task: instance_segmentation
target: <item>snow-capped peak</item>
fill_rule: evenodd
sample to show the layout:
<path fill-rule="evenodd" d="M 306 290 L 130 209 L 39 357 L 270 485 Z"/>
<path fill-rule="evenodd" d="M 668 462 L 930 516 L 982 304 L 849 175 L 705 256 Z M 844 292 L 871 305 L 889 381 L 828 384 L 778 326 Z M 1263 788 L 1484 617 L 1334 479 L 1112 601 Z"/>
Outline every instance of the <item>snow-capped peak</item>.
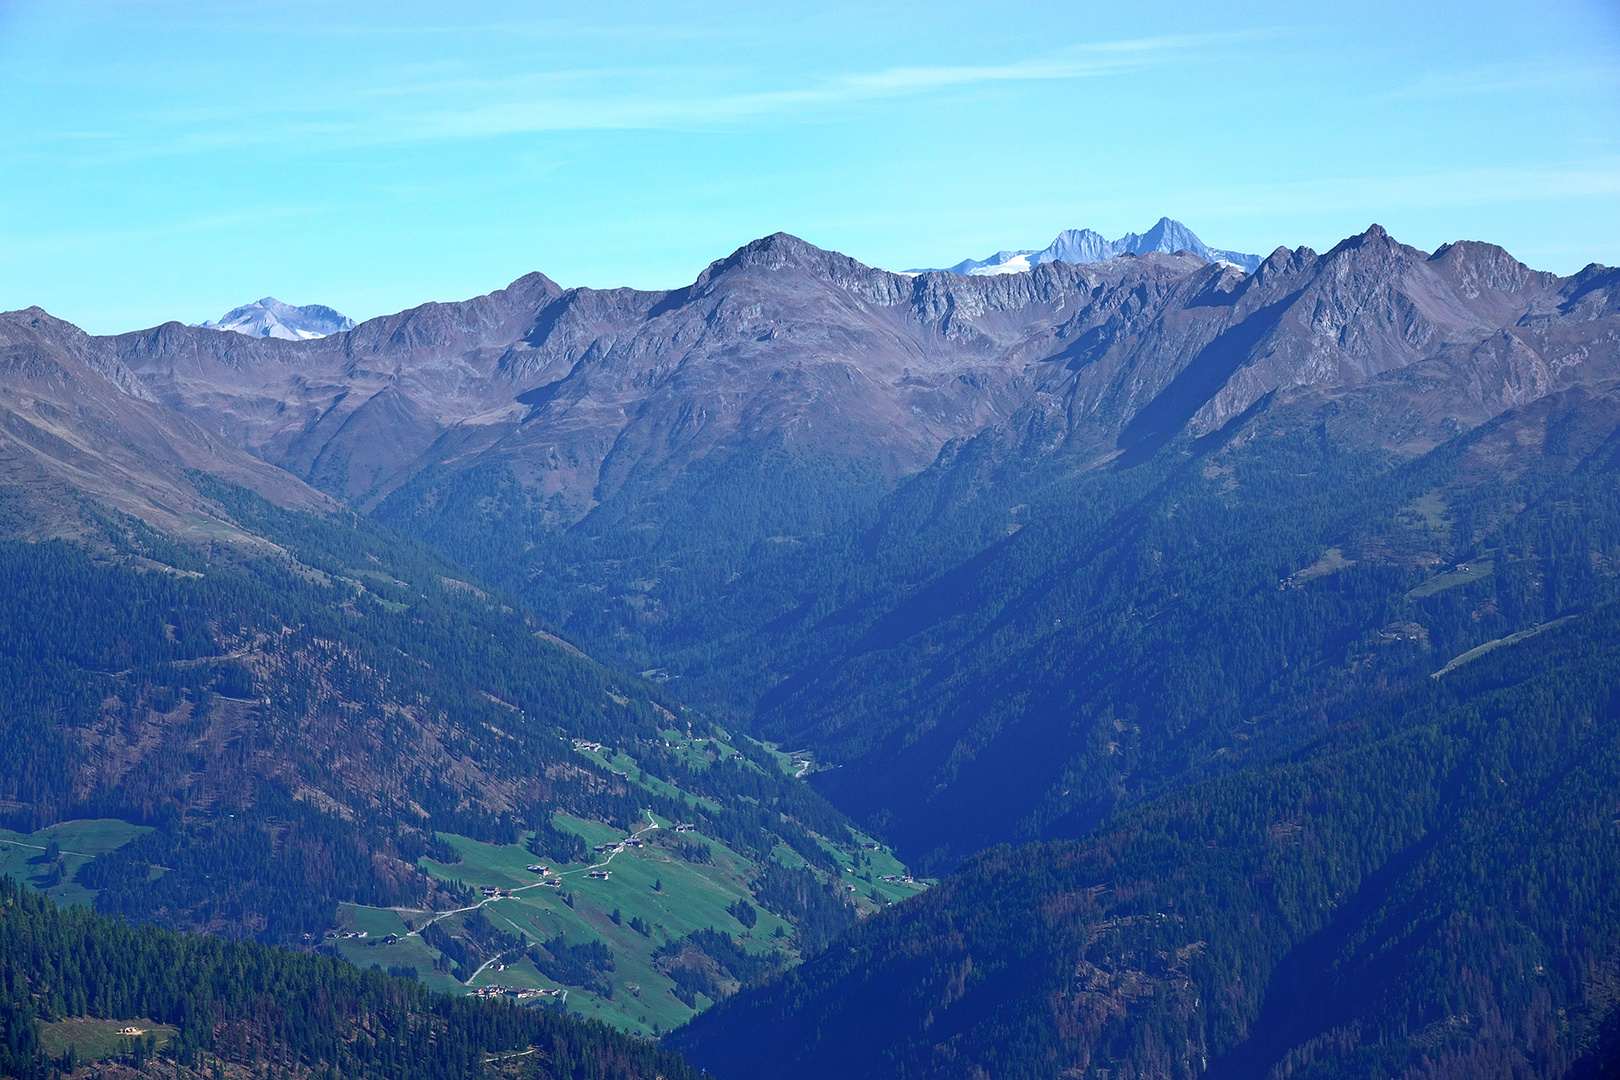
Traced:
<path fill-rule="evenodd" d="M 1092 229 L 1070 229 L 1062 231 L 1046 249 L 1005 250 L 982 260 L 967 259 L 947 269 L 953 273 L 976 276 L 1025 272 L 1040 264 L 1050 262 L 1085 263 L 1102 261 L 1128 254 L 1139 254 L 1152 251 L 1171 253 L 1183 250 L 1191 251 L 1209 261 L 1227 263 L 1252 273 L 1262 261 L 1260 256 L 1206 246 L 1185 224 L 1162 216 L 1145 234 L 1129 233 L 1111 242 Z M 912 274 L 931 272 L 928 268 L 906 271 Z"/>
<path fill-rule="evenodd" d="M 271 296 L 234 308 L 219 319 L 199 324 L 205 328 L 235 332 L 254 337 L 266 337 L 290 340 L 308 340 L 351 329 L 355 326 L 354 320 L 327 306 L 316 304 L 297 306 L 282 303 Z"/>

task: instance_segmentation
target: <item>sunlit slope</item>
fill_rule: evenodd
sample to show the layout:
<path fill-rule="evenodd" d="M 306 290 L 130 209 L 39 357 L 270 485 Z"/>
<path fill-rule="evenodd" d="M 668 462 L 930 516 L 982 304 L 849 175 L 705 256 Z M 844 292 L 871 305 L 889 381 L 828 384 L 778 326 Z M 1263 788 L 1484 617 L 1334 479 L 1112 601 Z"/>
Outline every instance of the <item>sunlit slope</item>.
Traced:
<path fill-rule="evenodd" d="M 718 839 L 713 799 L 691 799 L 678 818 L 666 814 L 681 803 L 682 788 L 652 776 L 623 753 L 610 756 L 605 749 L 581 751 L 664 796 L 665 815 L 647 811 L 627 829 L 559 814 L 553 820 L 554 835 L 580 838 L 577 846 L 528 834 L 521 842 L 502 846 L 442 833 L 438 855 L 422 861 L 426 871 L 460 891 L 462 901 L 440 909 L 344 906 L 327 945 L 355 963 L 415 974 L 435 989 L 461 993 L 494 987 L 547 991 L 532 1000 L 648 1034 L 671 1030 L 714 1002 L 820 948 L 851 922 L 925 889 L 881 844 L 854 833 L 838 843 L 813 833 L 803 853 L 785 843 L 749 851 L 745 841 Z M 723 739 L 698 740 L 669 729 L 667 740 L 692 760 L 746 772 L 776 767 L 774 755 L 747 760 Z"/>

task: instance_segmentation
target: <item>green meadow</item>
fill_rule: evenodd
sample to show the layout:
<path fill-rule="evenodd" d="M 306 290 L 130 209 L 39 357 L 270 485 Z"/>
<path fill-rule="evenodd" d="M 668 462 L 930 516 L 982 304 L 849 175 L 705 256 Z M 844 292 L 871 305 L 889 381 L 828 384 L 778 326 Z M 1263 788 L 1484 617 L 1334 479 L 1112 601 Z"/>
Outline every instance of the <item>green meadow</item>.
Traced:
<path fill-rule="evenodd" d="M 0 829 L 0 876 L 9 876 L 49 896 L 60 905 L 93 905 L 94 893 L 73 880 L 79 869 L 93 858 L 129 843 L 150 828 L 112 819 L 86 819 L 62 822 L 30 834 L 23 834 Z M 53 842 L 60 848 L 60 857 L 55 860 L 47 860 L 46 855 Z"/>
<path fill-rule="evenodd" d="M 462 994 L 490 985 L 560 991 L 537 1002 L 652 1036 L 678 1026 L 712 1001 L 700 991 L 679 998 L 676 983 L 658 964 L 658 948 L 699 930 L 717 930 L 748 954 L 798 961 L 794 925 L 762 905 L 752 889 L 764 868 L 717 840 L 694 831 L 674 833 L 675 822 L 647 815 L 633 830 L 643 845 L 596 853 L 597 845 L 616 845 L 632 834 L 608 824 L 557 813 L 552 825 L 580 837 L 588 847 L 585 860 L 566 864 L 532 854 L 524 844 L 488 844 L 445 832 L 438 835 L 456 854 L 456 861 L 420 860 L 422 870 L 436 878 L 463 886 L 470 898 L 459 910 L 431 911 L 340 905 L 337 924 L 324 946 L 358 966 L 412 974 L 434 990 Z M 9 875 L 63 904 L 93 905 L 94 893 L 73 880 L 84 864 L 137 838 L 150 829 L 118 820 L 74 820 L 29 834 L 0 830 L 0 875 Z M 882 881 L 908 873 L 893 853 L 858 832 L 853 851 L 817 838 L 839 869 L 840 883 L 861 915 L 921 892 L 927 884 Z M 533 945 L 563 937 L 571 948 L 599 941 L 611 955 L 611 970 L 590 969 L 587 985 L 560 983 L 540 970 L 529 956 L 503 965 L 499 949 L 478 939 L 480 915 L 494 931 Z M 47 1042 L 59 1055 L 71 1042 L 85 1061 L 116 1054 L 122 1045 L 115 1031 L 129 1022 L 72 1020 L 47 1026 Z M 664 734 L 673 750 L 694 769 L 732 760 L 737 750 L 724 736 L 696 738 L 672 729 Z M 632 758 L 605 748 L 582 756 L 629 775 L 630 782 L 659 793 L 709 803 L 643 772 Z M 779 842 L 768 861 L 794 870 L 807 866 L 799 854 Z M 422 936 L 427 927 L 434 941 L 468 942 L 473 952 L 449 957 Z M 772 749 L 783 772 L 796 772 L 794 757 Z M 739 901 L 754 909 L 751 927 L 738 920 Z M 528 870 L 535 863 L 549 866 L 544 876 Z M 470 971 L 466 956 L 478 957 L 480 966 Z"/>
<path fill-rule="evenodd" d="M 74 1047 L 80 1061 L 94 1061 L 118 1055 L 128 1048 L 132 1037 L 119 1034 L 121 1028 L 132 1026 L 138 1028 L 145 1034 L 155 1034 L 157 1049 L 165 1047 L 177 1031 L 174 1027 L 139 1018 L 110 1020 L 83 1018 L 73 1018 L 39 1025 L 42 1048 L 53 1058 L 65 1054 L 70 1046 Z"/>
<path fill-rule="evenodd" d="M 642 822 L 644 847 L 591 856 L 588 862 L 550 865 L 561 887 L 546 887 L 525 867 L 538 861 L 521 845 L 491 845 L 448 834 L 440 835 L 461 857 L 460 863 L 421 862 L 433 876 L 465 885 L 480 893 L 475 906 L 495 929 L 539 943 L 563 935 L 571 945 L 600 940 L 612 952 L 611 996 L 549 980 L 528 958 L 504 967 L 492 963 L 462 984 L 432 966 L 437 954 L 422 938 L 419 931 L 433 920 L 452 933 L 464 927 L 470 910 L 450 913 L 398 912 L 345 905 L 342 916 L 347 931 L 367 931 L 367 938 L 339 938 L 331 944 L 354 963 L 395 969 L 412 965 L 430 986 L 464 992 L 487 985 L 566 989 L 566 1010 L 649 1036 L 682 1024 L 696 1011 L 677 998 L 674 983 L 654 962 L 660 945 L 700 929 L 714 929 L 736 939 L 747 953 L 791 952 L 793 926 L 756 903 L 749 886 L 756 868 L 729 848 L 696 832 L 681 833 L 681 840 L 705 844 L 712 863 L 690 862 L 655 841 L 673 822 Z M 623 840 L 627 834 L 611 826 L 558 814 L 554 826 L 581 836 L 590 847 Z M 742 899 L 755 906 L 756 924 L 745 928 L 729 909 Z M 515 892 L 489 900 L 480 894 L 484 885 Z M 591 869 L 608 870 L 607 879 L 590 878 Z M 379 943 L 389 933 L 400 935 L 394 944 Z M 699 994 L 695 1003 L 704 1008 L 710 1001 Z"/>

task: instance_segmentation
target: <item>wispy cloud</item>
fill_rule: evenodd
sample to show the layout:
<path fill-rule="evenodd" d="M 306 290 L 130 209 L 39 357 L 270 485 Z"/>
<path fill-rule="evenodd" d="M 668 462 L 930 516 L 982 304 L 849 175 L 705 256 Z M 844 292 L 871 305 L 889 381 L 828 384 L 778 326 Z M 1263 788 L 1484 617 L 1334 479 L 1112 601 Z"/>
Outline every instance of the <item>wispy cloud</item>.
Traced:
<path fill-rule="evenodd" d="M 261 233 L 270 228 L 292 229 L 301 223 L 335 211 L 334 206 L 304 205 L 264 205 L 243 211 L 185 216 L 142 225 L 57 231 L 42 235 L 0 233 L 0 268 L 25 266 L 29 260 L 62 255 L 93 255 L 117 248 L 173 241 L 178 238 L 193 235 L 240 233 L 247 229 Z"/>
<path fill-rule="evenodd" d="M 1580 93 L 1600 90 L 1612 92 L 1620 87 L 1620 66 L 1571 65 L 1554 61 L 1531 64 L 1522 62 L 1487 65 L 1427 73 L 1408 84 L 1374 95 L 1374 100 L 1397 101 L 1415 101 L 1513 94 Z"/>
<path fill-rule="evenodd" d="M 274 145 L 294 152 L 474 139 L 553 131 L 630 130 L 720 130 L 775 121 L 795 122 L 840 115 L 865 103 L 997 85 L 1110 77 L 1170 65 L 1187 65 L 1222 60 L 1236 46 L 1271 36 L 1271 31 L 1157 37 L 1082 44 L 1000 64 L 903 66 L 826 76 L 791 86 L 759 86 L 759 72 L 732 68 L 628 67 L 521 72 L 492 77 L 451 62 L 350 77 L 348 85 L 274 99 L 181 108 L 125 118 L 120 130 L 53 134 L 42 144 L 13 148 L 24 157 L 73 158 L 83 164 Z"/>
<path fill-rule="evenodd" d="M 1275 183 L 1252 183 L 1200 190 L 1185 196 L 1195 212 L 1273 216 L 1296 209 L 1315 213 L 1366 209 L 1381 212 L 1394 209 L 1470 206 L 1620 195 L 1620 158 L 1604 157 L 1589 160 L 1528 166 L 1441 170 L 1422 173 L 1333 177 Z"/>
<path fill-rule="evenodd" d="M 1266 36 L 1262 33 L 1191 35 L 1082 44 L 1046 55 L 999 64 L 899 66 L 875 71 L 831 76 L 809 85 L 744 92 L 690 93 L 674 79 L 652 93 L 527 97 L 463 108 L 434 109 L 421 115 L 411 129 L 412 137 L 432 139 L 476 137 L 537 131 L 642 128 L 688 129 L 728 125 L 774 117 L 807 117 L 818 110 L 960 88 L 1019 82 L 1069 80 L 1112 76 L 1153 67 L 1210 60 L 1219 49 Z"/>

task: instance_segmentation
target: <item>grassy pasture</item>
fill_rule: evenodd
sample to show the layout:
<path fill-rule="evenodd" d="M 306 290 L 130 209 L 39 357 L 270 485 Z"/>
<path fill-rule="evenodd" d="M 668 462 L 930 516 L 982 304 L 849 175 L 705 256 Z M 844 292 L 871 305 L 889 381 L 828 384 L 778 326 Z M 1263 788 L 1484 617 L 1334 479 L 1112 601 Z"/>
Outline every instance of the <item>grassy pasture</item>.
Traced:
<path fill-rule="evenodd" d="M 682 838 L 708 845 L 713 865 L 690 863 L 653 841 L 659 830 L 642 833 L 648 845 L 609 855 L 591 855 L 591 863 L 555 866 L 562 888 L 535 887 L 540 878 L 523 868 L 536 860 L 523 845 L 491 845 L 444 833 L 442 837 L 462 858 L 452 865 L 423 859 L 423 868 L 440 879 L 519 890 L 512 896 L 479 902 L 478 909 L 499 930 L 538 942 L 563 934 L 574 944 L 601 940 L 612 952 L 616 968 L 605 976 L 614 984 L 612 997 L 570 987 L 566 1006 L 572 1013 L 599 1018 L 619 1028 L 647 1034 L 676 1027 L 694 1013 L 673 994 L 673 983 L 655 967 L 654 952 L 661 944 L 702 928 L 713 928 L 740 939 L 749 951 L 786 950 L 792 926 L 760 907 L 755 927 L 746 930 L 727 909 L 740 899 L 752 900 L 748 887 L 749 863 L 727 848 L 694 832 Z M 464 986 L 432 968 L 437 953 L 418 936 L 406 936 L 405 926 L 421 927 L 428 919 L 427 913 L 404 913 L 346 905 L 341 919 L 347 928 L 368 931 L 367 939 L 347 938 L 332 942 L 342 955 L 361 966 L 415 966 L 423 980 L 438 989 L 464 990 L 493 984 L 542 988 L 558 987 L 526 959 L 501 969 L 487 966 Z M 611 826 L 558 814 L 555 826 L 579 835 L 590 846 L 622 840 L 626 834 Z M 456 913 L 442 920 L 446 929 L 456 933 L 464 916 Z M 598 865 L 612 873 L 607 880 L 589 878 L 588 871 Z M 392 946 L 379 943 L 388 932 L 402 935 Z M 632 928 L 632 919 L 642 922 L 648 933 Z"/>
<path fill-rule="evenodd" d="M 580 837 L 588 849 L 585 862 L 564 863 L 531 854 L 524 844 L 490 844 L 447 833 L 437 835 L 457 853 L 455 862 L 422 859 L 418 865 L 432 876 L 469 887 L 477 893 L 468 910 L 432 912 L 387 911 L 344 905 L 340 919 L 343 929 L 368 935 L 331 941 L 338 954 L 361 966 L 414 967 L 422 981 L 440 991 L 462 992 L 493 985 L 567 990 L 566 1010 L 648 1036 L 683 1024 L 695 1011 L 675 996 L 675 983 L 656 966 L 655 953 L 664 944 L 701 929 L 713 929 L 737 940 L 745 951 L 760 954 L 778 950 L 793 960 L 793 926 L 758 903 L 749 887 L 762 868 L 718 841 L 694 831 L 678 835 L 683 844 L 703 844 L 710 862 L 689 861 L 659 840 L 672 839 L 673 821 L 648 818 L 634 826 L 645 846 L 598 853 L 594 848 L 626 840 L 624 829 L 558 812 L 552 826 Z M 504 966 L 490 962 L 475 971 L 457 970 L 466 983 L 433 967 L 441 955 L 419 935 L 430 921 L 457 938 L 468 936 L 470 910 L 477 910 L 498 931 L 537 943 L 563 936 L 574 945 L 601 941 L 613 955 L 614 969 L 592 976 L 611 983 L 611 993 L 557 984 L 526 958 Z M 869 913 L 922 891 L 927 884 L 880 881 L 883 875 L 903 876 L 907 869 L 889 850 L 860 835 L 861 849 L 847 852 L 824 840 L 821 844 L 842 869 L 841 878 L 860 912 Z M 738 752 L 721 731 L 698 739 L 671 727 L 661 733 L 676 755 L 692 768 L 706 769 Z M 642 771 L 635 760 L 611 745 L 592 751 L 577 743 L 575 752 L 589 761 L 625 774 L 632 784 L 681 799 L 697 798 Z M 756 925 L 745 929 L 729 909 L 744 899 L 756 909 Z M 780 843 L 770 858 L 792 869 L 805 866 L 803 858 Z M 547 887 L 526 866 L 545 862 L 559 887 Z M 797 772 L 793 755 L 772 750 L 783 772 Z M 509 896 L 483 897 L 484 887 L 511 892 Z M 593 868 L 611 872 L 607 879 L 590 877 Z M 392 945 L 380 943 L 389 933 L 399 937 Z M 711 1003 L 699 995 L 699 1009 Z"/>
<path fill-rule="evenodd" d="M 44 893 L 63 906 L 93 904 L 94 892 L 79 885 L 73 880 L 79 869 L 95 857 L 123 846 L 151 829 L 115 819 L 83 819 L 63 822 L 27 835 L 0 829 L 0 876 L 10 876 Z M 54 841 L 62 848 L 60 880 L 56 884 L 46 885 L 54 875 L 54 866 L 44 861 L 44 850 Z"/>
<path fill-rule="evenodd" d="M 1421 584 L 1407 593 L 1407 599 L 1421 599 L 1448 589 L 1468 584 L 1482 579 L 1494 573 L 1494 559 L 1482 559 L 1439 575 Z"/>
<path fill-rule="evenodd" d="M 143 1032 L 157 1034 L 157 1048 L 162 1049 L 178 1031 L 173 1027 L 142 1019 L 114 1019 L 70 1018 L 64 1020 L 40 1024 L 41 1045 L 51 1057 L 60 1057 L 71 1046 L 75 1046 L 80 1061 L 93 1061 L 115 1056 L 125 1050 L 131 1038 L 117 1034 L 125 1026 L 139 1027 Z"/>

